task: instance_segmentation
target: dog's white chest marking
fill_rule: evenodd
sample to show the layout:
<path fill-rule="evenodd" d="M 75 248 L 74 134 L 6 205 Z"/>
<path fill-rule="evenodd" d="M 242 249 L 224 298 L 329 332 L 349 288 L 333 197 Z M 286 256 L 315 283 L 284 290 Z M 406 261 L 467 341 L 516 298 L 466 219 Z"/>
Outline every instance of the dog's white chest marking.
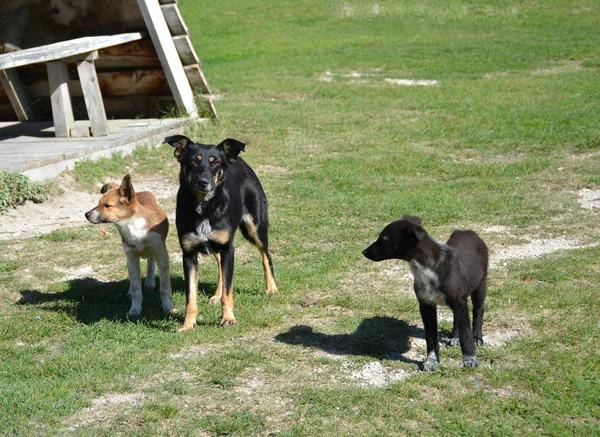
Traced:
<path fill-rule="evenodd" d="M 208 220 L 209 219 L 204 219 L 197 225 L 196 232 L 191 232 L 184 235 L 181 241 L 182 246 L 186 251 L 191 251 L 197 246 L 201 244 L 207 244 L 209 241 L 209 236 L 212 231 L 212 228 Z"/>
<path fill-rule="evenodd" d="M 145 250 L 146 239 L 148 232 L 146 228 L 147 222 L 143 217 L 137 217 L 133 216 L 130 219 L 116 223 L 118 229 L 124 242 L 131 246 L 135 247 L 136 250 L 141 251 Z"/>
<path fill-rule="evenodd" d="M 414 289 L 418 299 L 421 302 L 432 304 L 443 305 L 447 304 L 444 294 L 439 290 L 440 284 L 438 275 L 430 268 L 423 265 L 414 260 L 410 262 L 410 267 L 414 277 Z"/>
<path fill-rule="evenodd" d="M 196 234 L 199 242 L 204 243 L 208 242 L 208 237 L 210 233 L 212 230 L 212 228 L 208 220 L 209 219 L 204 219 L 198 224 Z"/>

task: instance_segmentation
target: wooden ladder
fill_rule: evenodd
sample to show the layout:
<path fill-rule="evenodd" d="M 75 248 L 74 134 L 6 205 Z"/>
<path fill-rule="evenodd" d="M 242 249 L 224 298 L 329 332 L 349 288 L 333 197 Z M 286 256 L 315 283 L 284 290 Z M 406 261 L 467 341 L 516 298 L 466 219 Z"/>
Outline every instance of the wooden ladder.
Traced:
<path fill-rule="evenodd" d="M 209 112 L 215 117 L 217 117 L 217 112 L 212 100 L 212 92 L 201 67 L 201 62 L 196 53 L 192 44 L 189 31 L 181 15 L 178 4 L 178 0 L 159 0 L 160 6 L 177 52 L 181 60 L 186 75 L 191 86 L 201 91 L 203 100 L 208 107 Z"/>

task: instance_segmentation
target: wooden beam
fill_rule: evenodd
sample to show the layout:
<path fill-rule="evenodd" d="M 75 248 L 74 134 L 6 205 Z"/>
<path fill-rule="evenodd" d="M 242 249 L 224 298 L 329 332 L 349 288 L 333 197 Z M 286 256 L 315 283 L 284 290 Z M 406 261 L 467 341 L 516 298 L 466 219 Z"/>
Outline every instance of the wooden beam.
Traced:
<path fill-rule="evenodd" d="M 167 25 L 172 36 L 188 35 L 189 31 L 180 13 L 179 8 L 177 4 L 162 4 L 161 8 L 166 21 Z"/>
<path fill-rule="evenodd" d="M 18 120 L 22 122 L 27 121 L 35 121 L 35 116 L 27 90 L 23 85 L 16 69 L 10 69 L 6 70 L 0 70 L 0 81 L 17 116 Z"/>
<path fill-rule="evenodd" d="M 192 65 L 190 66 L 185 66 L 184 69 L 190 83 L 193 87 L 200 87 L 203 94 L 212 94 L 211 90 L 207 81 L 199 65 Z"/>
<path fill-rule="evenodd" d="M 200 61 L 197 56 L 190 39 L 186 34 L 181 36 L 174 36 L 173 41 L 182 62 L 184 66 L 196 64 L 200 65 Z"/>
<path fill-rule="evenodd" d="M 74 118 L 68 86 L 68 72 L 66 63 L 59 61 L 47 62 L 47 67 L 52 109 L 56 137 L 69 137 L 71 129 L 74 127 Z"/>
<path fill-rule="evenodd" d="M 77 67 L 86 106 L 91 126 L 92 136 L 104 136 L 108 135 L 108 130 L 107 119 L 97 76 L 94 64 L 94 59 L 97 58 L 97 51 L 91 53 L 87 58 L 78 62 Z"/>
<path fill-rule="evenodd" d="M 28 65 L 36 63 L 41 63 L 58 60 L 91 52 L 103 48 L 141 39 L 143 38 L 143 34 L 139 32 L 121 34 L 104 36 L 89 36 L 31 48 L 0 55 L 0 69 L 5 69 Z"/>
<path fill-rule="evenodd" d="M 182 63 L 177 52 L 160 6 L 157 0 L 137 0 L 138 4 L 160 60 L 178 108 L 186 112 L 192 117 L 197 117 L 197 110 L 192 89 L 184 71 Z"/>

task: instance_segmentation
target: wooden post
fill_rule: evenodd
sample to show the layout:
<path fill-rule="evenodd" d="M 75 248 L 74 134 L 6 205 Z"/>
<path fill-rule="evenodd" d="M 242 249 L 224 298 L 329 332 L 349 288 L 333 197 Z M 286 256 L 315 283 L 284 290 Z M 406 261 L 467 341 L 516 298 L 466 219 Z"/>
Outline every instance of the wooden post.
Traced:
<path fill-rule="evenodd" d="M 77 67 L 86 106 L 93 136 L 104 136 L 108 135 L 108 130 L 107 119 L 104 105 L 93 59 L 97 59 L 98 52 L 94 51 L 82 60 L 77 61 Z"/>
<path fill-rule="evenodd" d="M 197 109 L 195 104 L 194 95 L 188 80 L 184 71 L 182 63 L 176 49 L 162 11 L 160 6 L 158 0 L 137 0 L 139 6 L 147 28 L 150 35 L 164 71 L 172 93 L 178 108 L 185 111 L 192 117 L 197 117 Z"/>
<path fill-rule="evenodd" d="M 51 96 L 51 103 L 56 137 L 69 137 L 71 129 L 74 127 L 74 119 L 68 84 L 68 76 L 67 63 L 60 61 L 47 62 L 47 68 L 50 92 Z"/>
<path fill-rule="evenodd" d="M 32 108 L 30 99 L 26 89 L 23 85 L 16 69 L 8 69 L 4 70 L 0 70 L 0 80 L 8 96 L 10 102 L 17 116 L 18 120 L 22 122 L 27 121 L 35 121 L 35 114 Z"/>

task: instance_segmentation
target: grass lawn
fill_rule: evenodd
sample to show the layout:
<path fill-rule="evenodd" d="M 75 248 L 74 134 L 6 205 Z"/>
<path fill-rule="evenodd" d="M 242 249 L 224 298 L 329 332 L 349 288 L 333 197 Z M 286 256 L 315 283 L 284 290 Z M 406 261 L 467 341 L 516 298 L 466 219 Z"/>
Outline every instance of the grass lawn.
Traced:
<path fill-rule="evenodd" d="M 238 237 L 234 283 L 237 327 L 218 329 L 220 307 L 207 305 L 218 278 L 213 257 L 201 259 L 199 328 L 184 334 L 174 333 L 183 320 L 185 301 L 181 256 L 173 220 L 168 242 L 177 315 L 162 316 L 158 296 L 146 293 L 142 319 L 126 321 L 128 278 L 118 233 L 110 226 L 95 227 L 85 222 L 38 237 L 0 240 L 0 434 L 5 435 L 237 435 L 313 436 L 318 435 L 600 435 L 600 210 L 581 207 L 584 190 L 600 190 L 600 4 L 591 0 L 424 0 L 260 2 L 252 1 L 204 2 L 178 1 L 212 88 L 224 97 L 216 103 L 221 121 L 192 128 L 187 134 L 198 141 L 215 144 L 230 136 L 248 143 L 244 159 L 257 171 L 270 201 L 270 242 L 280 297 L 265 297 L 262 267 L 256 249 Z M 449 310 L 438 310 L 443 342 L 440 367 L 434 374 L 417 370 L 425 355 L 422 325 L 407 266 L 398 261 L 371 263 L 360 254 L 386 224 L 405 214 L 420 215 L 431 236 L 444 241 L 455 228 L 473 228 L 488 243 L 492 257 L 479 369 L 462 369 L 460 349 L 444 345 L 453 324 Z M 95 192 L 104 180 L 119 180 L 131 168 L 133 183 L 151 174 L 176 184 L 179 169 L 168 145 L 78 166 L 73 173 L 80 188 Z M 176 202 L 171 196 L 160 202 L 173 217 Z M 401 80 L 436 81 L 403 86 Z"/>

